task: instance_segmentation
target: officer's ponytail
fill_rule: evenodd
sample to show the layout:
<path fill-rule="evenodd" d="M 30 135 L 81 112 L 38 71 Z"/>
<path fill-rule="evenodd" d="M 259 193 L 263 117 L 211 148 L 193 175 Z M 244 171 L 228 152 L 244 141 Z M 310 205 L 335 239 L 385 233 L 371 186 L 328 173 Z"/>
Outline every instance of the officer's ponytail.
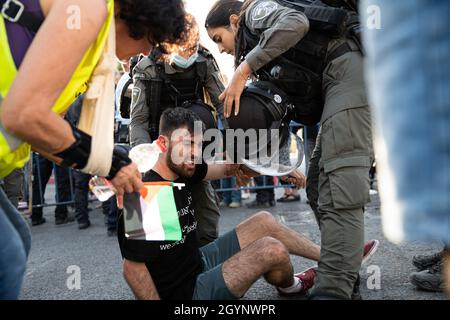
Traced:
<path fill-rule="evenodd" d="M 230 19 L 229 21 L 230 16 L 234 14 L 239 16 L 242 8 L 244 4 L 242 1 L 236 0 L 218 0 L 213 6 L 209 12 L 206 19 L 205 26 L 206 29 L 210 28 L 227 27 L 230 25 Z"/>

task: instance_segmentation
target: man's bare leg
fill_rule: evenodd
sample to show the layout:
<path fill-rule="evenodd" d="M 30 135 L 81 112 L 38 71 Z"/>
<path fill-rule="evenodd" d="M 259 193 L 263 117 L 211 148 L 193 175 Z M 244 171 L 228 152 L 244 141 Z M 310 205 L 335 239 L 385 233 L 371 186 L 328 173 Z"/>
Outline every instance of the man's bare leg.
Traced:
<path fill-rule="evenodd" d="M 245 248 L 252 243 L 257 240 L 264 237 L 271 237 L 278 240 L 285 245 L 290 254 L 291 254 L 303 257 L 316 261 L 318 261 L 320 257 L 320 247 L 302 235 L 280 223 L 268 212 L 259 212 L 241 223 L 236 227 L 236 231 L 241 249 Z"/>
<path fill-rule="evenodd" d="M 224 279 L 227 286 L 231 293 L 237 297 L 242 297 L 248 290 L 261 276 L 265 277 L 267 282 L 275 286 L 284 288 L 293 285 L 294 281 L 293 274 L 293 268 L 289 257 L 289 253 L 285 246 L 280 241 L 270 237 L 262 237 L 245 246 L 240 252 L 224 262 L 222 269 Z"/>

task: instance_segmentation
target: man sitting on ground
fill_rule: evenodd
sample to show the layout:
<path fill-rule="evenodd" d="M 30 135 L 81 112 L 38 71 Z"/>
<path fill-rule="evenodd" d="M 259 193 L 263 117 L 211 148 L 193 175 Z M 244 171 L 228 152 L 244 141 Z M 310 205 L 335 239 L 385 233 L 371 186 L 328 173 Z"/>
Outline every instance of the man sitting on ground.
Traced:
<path fill-rule="evenodd" d="M 230 164 L 195 164 L 200 157 L 203 134 L 194 132 L 194 123 L 201 120 L 192 112 L 181 107 L 164 111 L 161 117 L 159 142 L 164 150 L 154 168 L 143 176 L 143 181 L 150 182 L 172 181 L 186 184 L 182 189 L 175 187 L 173 191 L 182 232 L 182 239 L 177 242 L 161 242 L 138 240 L 132 240 L 125 238 L 123 217 L 120 218 L 118 236 L 121 251 L 123 258 L 123 274 L 137 299 L 216 300 L 241 298 L 262 275 L 283 294 L 304 294 L 313 286 L 315 274 L 314 267 L 300 274 L 295 274 L 290 259 L 291 254 L 318 261 L 320 254 L 320 247 L 301 235 L 275 220 L 269 212 L 259 212 L 237 225 L 237 227 L 206 246 L 200 248 L 196 235 L 196 221 L 192 201 L 191 186 L 204 180 L 214 180 L 236 175 L 246 170 L 242 166 Z M 188 155 L 180 160 L 180 155 Z M 179 129 L 185 129 L 181 135 Z M 299 185 L 305 185 L 300 180 Z"/>

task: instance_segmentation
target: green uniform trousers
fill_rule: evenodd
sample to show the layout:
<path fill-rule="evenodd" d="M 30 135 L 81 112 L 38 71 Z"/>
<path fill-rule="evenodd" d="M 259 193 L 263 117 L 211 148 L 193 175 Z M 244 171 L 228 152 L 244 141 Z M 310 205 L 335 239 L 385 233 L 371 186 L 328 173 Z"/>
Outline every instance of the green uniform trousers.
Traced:
<path fill-rule="evenodd" d="M 310 161 L 307 186 L 307 194 L 321 231 L 321 254 L 317 276 L 312 295 L 320 295 L 345 299 L 350 299 L 362 262 L 364 238 L 364 206 L 370 201 L 369 190 L 370 186 L 369 171 L 373 158 L 370 108 L 366 106 L 344 110 L 335 114 L 323 122 L 317 139 L 316 146 Z"/>
<path fill-rule="evenodd" d="M 198 223 L 197 232 L 200 245 L 201 247 L 217 239 L 219 234 L 218 227 L 220 216 L 220 212 L 217 203 L 214 189 L 209 181 L 204 181 L 195 185 L 194 185 L 192 189 L 194 210 L 195 210 L 195 215 Z"/>

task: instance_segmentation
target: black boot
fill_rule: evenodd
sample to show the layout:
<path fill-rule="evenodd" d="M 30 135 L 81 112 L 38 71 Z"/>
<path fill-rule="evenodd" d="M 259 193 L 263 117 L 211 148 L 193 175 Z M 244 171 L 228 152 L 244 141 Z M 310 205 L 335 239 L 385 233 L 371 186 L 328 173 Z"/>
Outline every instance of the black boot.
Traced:
<path fill-rule="evenodd" d="M 31 220 L 32 226 L 37 226 L 45 223 L 46 221 L 47 220 L 43 217 L 38 217 L 40 218 L 32 218 Z"/>
<path fill-rule="evenodd" d="M 432 267 L 441 261 L 443 256 L 444 250 L 441 252 L 429 255 L 418 255 L 413 257 L 412 264 L 420 271 L 426 270 Z"/>
<path fill-rule="evenodd" d="M 254 201 L 248 204 L 247 207 L 247 208 L 252 209 L 266 209 L 271 207 L 274 205 L 271 205 L 270 201 L 263 202 L 257 201 L 259 200 L 254 200 Z"/>
<path fill-rule="evenodd" d="M 75 221 L 75 218 L 71 216 L 60 216 L 55 218 L 55 225 L 62 225 L 70 223 Z"/>
<path fill-rule="evenodd" d="M 415 285 L 419 289 L 426 291 L 435 292 L 441 292 L 445 290 L 445 283 L 442 271 L 443 269 L 443 261 L 441 260 L 428 270 L 425 270 L 420 272 L 416 272 L 412 273 L 410 277 L 411 283 Z"/>
<path fill-rule="evenodd" d="M 353 291 L 352 293 L 351 300 L 362 300 L 362 297 L 360 291 L 360 283 L 361 279 L 359 274 L 358 277 L 354 285 Z"/>
<path fill-rule="evenodd" d="M 82 221 L 80 222 L 79 220 L 78 225 L 78 229 L 83 230 L 89 228 L 91 225 L 90 221 L 88 220 L 84 221 Z"/>

